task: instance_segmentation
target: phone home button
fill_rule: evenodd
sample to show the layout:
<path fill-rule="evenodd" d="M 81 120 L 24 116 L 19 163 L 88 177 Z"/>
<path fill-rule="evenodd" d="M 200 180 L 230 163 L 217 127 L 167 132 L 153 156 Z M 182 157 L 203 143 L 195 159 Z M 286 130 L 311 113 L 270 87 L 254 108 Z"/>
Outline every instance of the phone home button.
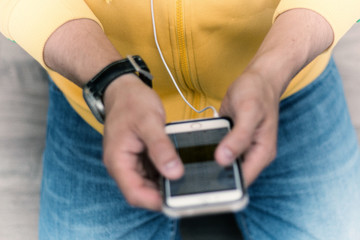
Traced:
<path fill-rule="evenodd" d="M 216 196 L 207 196 L 207 197 L 203 199 L 203 203 L 207 205 L 216 203 L 217 201 L 218 203 L 218 197 Z"/>

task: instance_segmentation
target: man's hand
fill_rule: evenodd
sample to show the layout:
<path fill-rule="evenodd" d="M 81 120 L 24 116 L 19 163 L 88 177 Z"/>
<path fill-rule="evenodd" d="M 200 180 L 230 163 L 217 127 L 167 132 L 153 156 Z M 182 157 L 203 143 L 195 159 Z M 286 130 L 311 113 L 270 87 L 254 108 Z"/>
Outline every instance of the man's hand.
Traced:
<path fill-rule="evenodd" d="M 276 157 L 276 148 L 279 96 L 267 81 L 259 75 L 248 71 L 235 81 L 229 89 L 220 109 L 220 114 L 224 116 L 229 116 L 233 121 L 234 127 L 221 143 L 216 152 L 216 158 L 221 165 L 227 165 L 233 162 L 238 156 L 243 155 L 244 159 L 242 166 L 246 184 L 251 184 L 262 170 Z"/>
<path fill-rule="evenodd" d="M 220 144 L 215 154 L 218 164 L 227 165 L 240 155 L 244 155 L 244 161 L 242 165 L 246 184 L 250 185 L 260 173 L 276 156 L 277 140 L 278 108 L 281 95 L 290 81 L 304 66 L 329 47 L 333 40 L 333 33 L 329 24 L 318 14 L 308 9 L 294 9 L 281 14 L 276 20 L 260 47 L 258 51 L 243 73 L 230 87 L 222 103 L 221 114 L 232 118 L 234 122 L 234 128 Z"/>
<path fill-rule="evenodd" d="M 126 198 L 131 205 L 160 211 L 162 201 L 155 183 L 148 179 L 147 172 L 154 165 L 162 175 L 170 179 L 179 178 L 183 173 L 183 167 L 170 140 L 165 133 L 165 114 L 161 103 L 156 93 L 135 76 L 127 74 L 112 82 L 105 91 L 104 101 L 106 116 L 104 134 L 104 162 L 109 172 L 115 180 Z M 68 22 L 57 29 L 51 36 L 47 42 L 44 51 L 44 60 L 49 67 L 71 80 L 76 84 L 82 87 L 96 74 L 107 65 L 122 58 L 104 33 L 100 26 L 92 20 L 80 19 Z M 150 160 L 145 157 L 150 156 Z"/>
<path fill-rule="evenodd" d="M 121 77 L 112 83 L 106 90 L 104 100 L 106 112 L 104 135 L 104 162 L 110 174 L 114 178 L 128 202 L 133 206 L 156 210 L 161 210 L 162 200 L 155 182 L 148 176 L 152 163 L 159 172 L 164 176 L 170 179 L 176 179 L 182 176 L 184 170 L 181 162 L 170 140 L 165 132 L 165 114 L 160 100 L 154 91 L 144 84 L 134 74 L 129 74 Z M 143 161 L 147 161 L 146 154 L 149 156 L 151 163 Z"/>

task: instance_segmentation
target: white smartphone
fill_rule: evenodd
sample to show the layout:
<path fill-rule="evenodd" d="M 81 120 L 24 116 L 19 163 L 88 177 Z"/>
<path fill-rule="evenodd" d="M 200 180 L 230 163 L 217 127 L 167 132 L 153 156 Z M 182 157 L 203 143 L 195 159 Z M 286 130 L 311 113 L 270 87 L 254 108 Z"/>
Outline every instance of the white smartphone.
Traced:
<path fill-rule="evenodd" d="M 240 161 L 236 160 L 231 166 L 223 167 L 216 163 L 214 155 L 216 148 L 220 142 L 231 129 L 231 122 L 226 118 L 212 118 L 205 119 L 177 122 L 167 124 L 165 129 L 183 162 L 185 169 L 184 175 L 181 179 L 173 181 L 164 178 L 162 183 L 163 199 L 163 209 L 164 213 L 171 217 L 181 217 L 241 210 L 247 205 L 248 198 L 242 176 Z"/>

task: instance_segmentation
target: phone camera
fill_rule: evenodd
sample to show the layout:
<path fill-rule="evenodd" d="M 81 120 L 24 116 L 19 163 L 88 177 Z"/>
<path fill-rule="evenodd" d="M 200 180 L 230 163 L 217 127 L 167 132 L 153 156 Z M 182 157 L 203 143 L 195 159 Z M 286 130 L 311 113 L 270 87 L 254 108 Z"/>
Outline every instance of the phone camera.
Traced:
<path fill-rule="evenodd" d="M 191 128 L 194 129 L 200 129 L 201 127 L 201 123 L 193 123 L 192 125 L 191 123 Z"/>

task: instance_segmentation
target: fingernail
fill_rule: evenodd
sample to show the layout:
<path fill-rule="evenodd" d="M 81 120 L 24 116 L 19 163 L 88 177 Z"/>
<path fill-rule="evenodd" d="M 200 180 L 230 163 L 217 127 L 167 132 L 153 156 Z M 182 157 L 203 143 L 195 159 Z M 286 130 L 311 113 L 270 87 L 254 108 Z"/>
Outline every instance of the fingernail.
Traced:
<path fill-rule="evenodd" d="M 165 164 L 164 167 L 165 172 L 169 175 L 177 175 L 179 172 L 180 168 L 180 164 L 178 160 L 174 160 L 172 161 L 171 161 Z"/>
<path fill-rule="evenodd" d="M 225 164 L 229 164 L 233 162 L 235 158 L 233 152 L 229 149 L 225 147 L 222 152 L 223 152 L 223 163 Z"/>

